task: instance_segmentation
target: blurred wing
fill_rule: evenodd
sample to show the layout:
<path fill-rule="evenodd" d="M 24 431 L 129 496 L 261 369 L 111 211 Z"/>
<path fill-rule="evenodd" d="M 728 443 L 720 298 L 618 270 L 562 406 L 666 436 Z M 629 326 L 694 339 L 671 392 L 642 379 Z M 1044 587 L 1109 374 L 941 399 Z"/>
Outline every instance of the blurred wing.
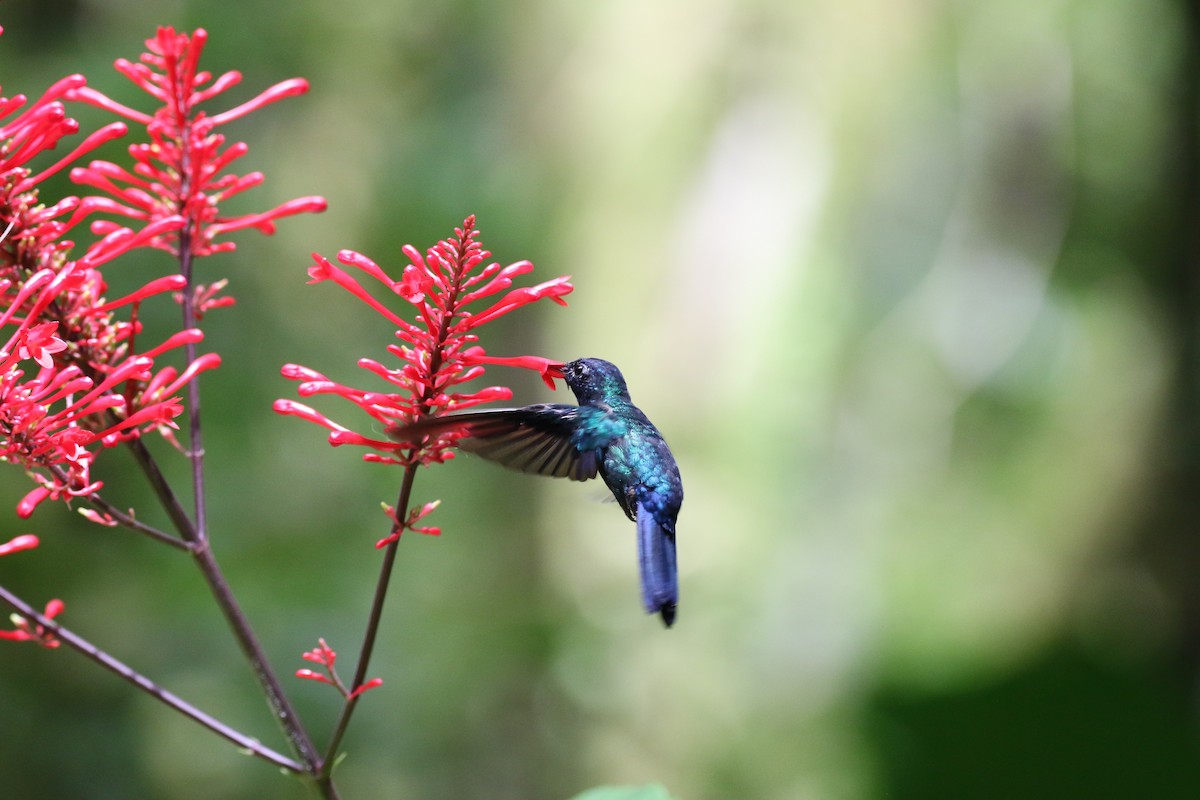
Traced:
<path fill-rule="evenodd" d="M 572 434 L 578 421 L 579 409 L 575 406 L 560 404 L 539 404 L 521 408 L 472 412 L 428 418 L 390 433 L 393 439 L 414 441 L 428 435 L 435 435 L 454 430 L 462 430 L 465 435 L 457 444 L 460 449 L 514 470 L 551 477 L 566 477 L 580 482 L 596 476 L 598 469 L 596 452 L 580 453 L 572 442 Z"/>

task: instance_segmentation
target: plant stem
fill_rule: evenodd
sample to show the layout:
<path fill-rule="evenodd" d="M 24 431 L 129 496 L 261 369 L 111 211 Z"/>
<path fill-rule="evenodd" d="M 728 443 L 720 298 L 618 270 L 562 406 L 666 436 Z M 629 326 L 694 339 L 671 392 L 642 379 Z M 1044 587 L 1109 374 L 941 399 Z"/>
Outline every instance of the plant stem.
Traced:
<path fill-rule="evenodd" d="M 149 450 L 140 438 L 132 438 L 125 443 L 137 461 L 164 509 L 170 518 L 173 525 L 185 541 L 193 545 L 197 544 L 199 539 L 196 529 L 179 499 L 175 494 Z"/>
<path fill-rule="evenodd" d="M 260 685 L 273 716 L 280 725 L 293 750 L 304 764 L 303 772 L 315 776 L 320 766 L 316 749 L 285 694 L 283 688 L 246 616 L 240 607 L 213 554 L 209 540 L 194 526 L 166 481 L 153 456 L 139 439 L 132 439 L 129 444 L 137 460 L 186 544 Z"/>
<path fill-rule="evenodd" d="M 189 518 L 149 451 L 137 438 L 129 442 L 135 455 L 180 534 L 189 545 L 191 553 L 260 685 L 273 716 L 280 725 L 293 750 L 303 763 L 302 772 L 314 777 L 321 769 L 318 753 L 286 694 L 246 616 L 240 607 L 212 551 L 207 532 L 206 493 L 204 480 L 199 387 L 194 379 L 187 384 L 190 442 L 188 456 L 192 465 L 194 520 Z M 181 158 L 180 212 L 189 221 L 180 232 L 177 245 L 180 270 L 186 282 L 182 295 L 184 329 L 195 328 L 193 264 L 191 219 L 186 215 L 186 205 L 182 199 L 190 196 L 190 152 L 187 144 L 191 134 L 185 125 Z M 195 345 L 190 343 L 186 346 L 185 361 L 190 366 L 196 359 Z M 325 797 L 334 798 L 338 795 L 330 782 L 320 788 Z"/>
<path fill-rule="evenodd" d="M 193 556 L 216 601 L 232 630 L 259 683 L 274 717 L 281 726 L 294 751 L 304 763 L 307 771 L 314 775 L 320 767 L 317 752 L 286 695 L 281 684 L 248 620 L 238 604 L 209 546 L 207 541 L 193 549 Z"/>
<path fill-rule="evenodd" d="M 377 635 L 400 541 L 399 537 L 387 545 L 382 562 L 368 621 L 353 680 L 350 686 L 351 693 L 365 682 Z M 336 760 L 337 753 L 361 694 L 351 696 L 344 705 L 335 726 L 325 754 L 321 771 L 317 777 L 318 783 L 329 778 Z M 395 508 L 397 521 L 406 519 L 413 483 L 418 465 L 410 464 L 405 470 L 399 495 Z M 392 533 L 397 533 L 394 526 Z"/>
<path fill-rule="evenodd" d="M 304 765 L 263 745 L 257 740 L 241 733 L 198 709 L 160 686 L 83 638 L 41 614 L 1 585 L 0 598 L 17 610 L 20 615 L 49 631 L 57 638 L 85 656 L 163 703 L 250 753 L 290 772 L 302 774 L 306 771 Z"/>
<path fill-rule="evenodd" d="M 386 547 L 353 682 L 350 688 L 351 695 L 344 705 L 334 728 L 318 778 L 318 784 L 330 777 L 340 745 L 360 696 L 352 693 L 365 682 L 380 623 L 400 540 L 398 536 Z M 463 274 L 463 255 L 469 242 L 468 231 L 464 231 L 453 271 L 450 289 L 445 300 L 445 310 L 436 336 L 435 345 L 431 348 L 428 372 L 432 375 L 437 373 L 442 363 L 443 352 L 457 308 Z M 414 462 L 406 466 L 398 499 L 395 505 L 396 521 L 392 535 L 403 530 L 403 520 L 407 518 L 412 488 L 418 463 Z M 429 402 L 436 392 L 430 384 L 425 390 L 419 404 L 422 412 L 429 414 Z"/>
<path fill-rule="evenodd" d="M 96 510 L 112 518 L 118 525 L 144 535 L 163 544 L 182 550 L 190 552 L 192 546 L 183 539 L 173 536 L 139 520 L 130 513 L 122 511 L 102 497 L 98 492 L 93 492 L 81 499 Z M 66 471 L 56 465 L 50 465 L 49 470 L 59 481 L 65 484 L 69 480 Z"/>
<path fill-rule="evenodd" d="M 121 511 L 111 504 L 97 493 L 93 493 L 85 498 L 86 502 L 98 511 L 109 516 L 120 526 L 144 535 L 163 544 L 185 551 L 190 551 L 191 547 L 188 543 L 181 539 L 168 534 L 142 522 L 129 514 Z"/>
<path fill-rule="evenodd" d="M 202 441 L 199 384 L 195 379 L 187 383 L 190 444 L 188 455 L 192 465 L 192 475 L 195 523 L 196 530 L 201 540 L 207 539 L 206 510 L 206 496 L 203 466 L 204 450 Z M 186 331 L 197 326 L 194 303 L 193 255 L 191 251 L 191 219 L 180 232 L 178 244 L 180 271 L 186 282 L 183 294 L 183 326 Z M 190 366 L 196 359 L 195 342 L 190 341 L 185 344 L 185 363 Z M 183 167 L 186 172 L 188 164 L 188 150 L 183 148 Z"/>

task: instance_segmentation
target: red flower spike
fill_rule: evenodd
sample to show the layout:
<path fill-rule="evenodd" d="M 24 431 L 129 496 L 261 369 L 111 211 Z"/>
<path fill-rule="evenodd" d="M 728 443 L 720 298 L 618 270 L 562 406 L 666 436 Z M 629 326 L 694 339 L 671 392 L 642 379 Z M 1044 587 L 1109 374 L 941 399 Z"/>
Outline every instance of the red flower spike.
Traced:
<path fill-rule="evenodd" d="M 144 128 L 149 141 L 128 148 L 136 166 L 132 173 L 108 162 L 98 161 L 70 172 L 73 180 L 111 195 L 117 201 L 104 210 L 147 223 L 181 215 L 181 225 L 154 239 L 153 245 L 177 252 L 181 230 L 186 230 L 192 255 L 202 256 L 234 249 L 234 243 L 217 241 L 223 234 L 249 227 L 270 235 L 278 219 L 297 214 L 324 211 L 327 202 L 321 197 L 298 198 L 266 211 L 231 217 L 220 216 L 219 203 L 262 182 L 260 172 L 240 176 L 224 171 L 249 150 L 243 142 L 228 143 L 215 129 L 281 99 L 305 93 L 309 84 L 303 79 L 286 80 L 263 91 L 256 98 L 210 117 L 198 107 L 240 82 L 241 74 L 232 70 L 216 78 L 197 68 L 208 35 L 201 28 L 189 35 L 164 26 L 150 41 L 138 64 L 120 58 L 114 65 L 117 70 L 156 101 L 158 109 L 151 115 L 116 102 L 96 90 L 80 85 L 63 90 L 67 98 L 102 108 Z M 92 228 L 103 234 L 110 231 L 104 224 Z"/>
<path fill-rule="evenodd" d="M 34 160 L 80 128 L 66 115 L 60 99 L 85 90 L 82 76 L 71 76 L 55 84 L 28 108 L 24 97 L 0 101 L 0 208 L 5 209 L 0 247 L 0 350 L 0 459 L 24 465 L 38 485 L 18 504 L 18 513 L 25 518 L 44 500 L 85 496 L 100 487 L 89 475 L 98 448 L 141 435 L 149 429 L 168 429 L 182 409 L 172 395 L 179 382 L 218 363 L 215 357 L 202 357 L 180 378 L 171 367 L 155 373 L 152 357 L 186 342 L 188 333 L 139 356 L 130 352 L 130 339 L 138 323 L 117 321 L 112 313 L 159 293 L 178 290 L 185 284 L 179 275 L 158 279 L 120 299 L 105 302 L 106 285 L 98 268 L 132 249 L 147 246 L 164 247 L 188 220 L 171 212 L 157 214 L 102 198 L 67 198 L 48 204 L 38 197 L 39 185 L 48 177 L 101 144 L 127 132 L 125 122 L 114 123 L 92 133 L 66 155 L 33 172 Z M 77 261 L 68 258 L 73 245 L 61 238 L 66 232 L 95 212 L 114 212 L 139 220 L 140 231 L 109 224 L 92 225 L 105 236 Z M 115 168 L 108 172 L 97 171 L 97 179 L 111 181 L 128 174 Z M 140 179 L 140 191 L 150 198 L 156 183 Z"/>
<path fill-rule="evenodd" d="M 504 267 L 484 261 L 491 256 L 480 245 L 473 215 L 449 238 L 429 249 L 424 257 L 409 244 L 402 249 L 410 262 L 395 280 L 367 256 L 351 251 L 340 251 L 337 261 L 359 270 L 416 308 L 414 321 L 410 322 L 379 300 L 345 270 L 317 254 L 309 271 L 310 283 L 333 281 L 396 326 L 396 335 L 403 343 L 385 348 L 401 362 L 391 369 L 372 359 L 360 359 L 358 365 L 392 386 L 389 392 L 369 392 L 339 384 L 304 368 L 289 364 L 283 368 L 283 377 L 300 381 L 299 395 L 336 394 L 356 405 L 374 421 L 372 430 L 397 428 L 427 415 L 438 415 L 513 396 L 507 387 L 495 387 L 459 392 L 455 387 L 482 376 L 488 363 L 535 370 L 552 387 L 562 363 L 535 356 L 489 357 L 477 342 L 481 325 L 545 298 L 564 305 L 563 297 L 574 289 L 566 276 L 533 287 L 511 289 L 512 279 L 533 270 L 531 262 L 521 261 Z M 373 449 L 364 460 L 388 464 L 440 463 L 452 457 L 450 450 L 460 434 L 452 431 L 421 444 L 385 441 L 353 431 L 306 406 L 280 400 L 275 403 L 276 412 L 298 416 L 331 429 L 330 445 L 353 444 Z M 507 293 L 476 314 L 468 307 L 502 292 Z"/>

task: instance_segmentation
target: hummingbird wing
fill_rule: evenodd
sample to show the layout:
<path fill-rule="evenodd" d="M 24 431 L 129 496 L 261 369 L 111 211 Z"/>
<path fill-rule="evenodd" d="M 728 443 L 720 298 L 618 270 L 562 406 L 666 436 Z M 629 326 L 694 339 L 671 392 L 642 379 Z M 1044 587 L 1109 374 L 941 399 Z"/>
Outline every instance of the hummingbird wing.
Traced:
<path fill-rule="evenodd" d="M 580 452 L 572 441 L 572 436 L 579 419 L 579 407 L 562 404 L 538 404 L 520 408 L 476 411 L 422 419 L 410 425 L 388 432 L 391 438 L 401 441 L 419 441 L 426 436 L 461 430 L 465 436 L 456 445 L 461 449 L 514 470 L 551 477 L 566 477 L 572 480 L 583 481 L 596 477 L 598 470 L 598 460 L 594 451 Z"/>

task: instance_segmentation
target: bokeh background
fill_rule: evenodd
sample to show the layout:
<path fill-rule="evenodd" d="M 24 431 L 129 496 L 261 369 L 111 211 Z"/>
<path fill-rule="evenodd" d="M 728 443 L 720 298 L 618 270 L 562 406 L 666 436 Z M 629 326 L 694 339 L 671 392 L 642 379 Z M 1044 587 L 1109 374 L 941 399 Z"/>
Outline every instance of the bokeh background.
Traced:
<path fill-rule="evenodd" d="M 1200 11 L 1184 0 L 900 0 L 769 0 L 344 2 L 41 0 L 3 3 L 0 75 L 5 94 L 36 93 L 71 71 L 120 100 L 148 107 L 110 64 L 138 55 L 158 24 L 209 30 L 204 67 L 246 75 L 220 109 L 286 77 L 307 76 L 313 90 L 227 128 L 252 147 L 241 168 L 268 174 L 246 211 L 309 193 L 329 197 L 328 213 L 284 221 L 275 237 L 241 234 L 238 252 L 203 262 L 202 279 L 230 278 L 239 305 L 210 317 L 208 343 L 226 362 L 203 381 L 211 524 L 218 557 L 283 674 L 323 635 L 352 662 L 375 578 L 382 502 L 394 500 L 399 474 L 327 446 L 320 429 L 270 413 L 272 399 L 294 394 L 278 367 L 292 360 L 363 385 L 356 358 L 382 355 L 391 329 L 335 287 L 305 285 L 308 253 L 352 248 L 399 266 L 404 242 L 426 248 L 476 212 L 485 244 L 502 262 L 533 259 L 540 277 L 575 276 L 570 308 L 541 307 L 492 328 L 492 352 L 613 359 L 676 450 L 688 491 L 679 523 L 683 598 L 677 628 L 666 632 L 638 606 L 632 528 L 598 486 L 536 480 L 464 458 L 418 476 L 417 500 L 441 499 L 442 537 L 405 539 L 373 674 L 386 679 L 359 710 L 339 773 L 343 797 L 556 800 L 598 784 L 662 783 L 679 800 L 1200 797 L 1197 671 L 1200 648 L 1200 473 L 1197 244 Z M 9 798 L 302 798 L 308 792 L 68 652 L 11 645 L 0 648 L 0 782 Z M 36 530 L 44 547 L 0 563 L 0 580 L 36 603 L 63 597 L 67 624 L 192 702 L 279 748 L 284 745 L 189 560 L 121 531 L 100 530 L 49 504 L 24 523 L 10 510 L 29 485 L 14 467 L 0 485 L 1 536 Z M 97 466 L 113 497 L 155 518 L 128 460 L 111 452 Z M 326 687 L 293 680 L 295 702 L 321 742 L 338 706 Z M 521 402 L 554 399 L 532 376 L 495 371 Z M 121 269 L 159 275 L 173 267 L 153 253 Z M 146 318 L 168 330 L 177 311 L 164 307 Z M 85 129 L 108 119 L 80 108 Z"/>

